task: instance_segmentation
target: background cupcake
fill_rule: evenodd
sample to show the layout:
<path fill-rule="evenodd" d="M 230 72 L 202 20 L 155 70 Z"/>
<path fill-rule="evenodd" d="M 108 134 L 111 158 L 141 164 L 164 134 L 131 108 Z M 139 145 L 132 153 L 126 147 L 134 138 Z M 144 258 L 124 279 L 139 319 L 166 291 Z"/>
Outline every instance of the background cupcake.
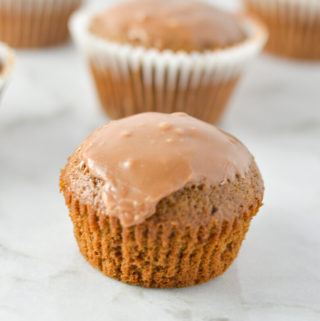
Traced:
<path fill-rule="evenodd" d="M 153 113 L 144 113 L 112 122 L 100 128 L 87 138 L 69 159 L 65 168 L 61 174 L 60 183 L 74 226 L 74 232 L 81 252 L 91 265 L 99 269 L 106 275 L 124 282 L 141 286 L 166 288 L 190 286 L 205 282 L 223 273 L 230 265 L 236 257 L 252 218 L 257 212 L 262 203 L 263 193 L 263 181 L 253 158 L 246 148 L 236 139 L 215 127 L 182 113 L 169 114 Z"/>
<path fill-rule="evenodd" d="M 250 20 L 236 17 L 221 11 L 202 1 L 137 0 L 118 4 L 106 11 L 83 11 L 75 14 L 71 21 L 71 32 L 88 59 L 102 106 L 110 118 L 117 118 L 145 111 L 160 111 L 165 112 L 184 111 L 196 117 L 209 122 L 218 121 L 245 66 L 261 49 L 266 39 L 266 32 L 262 27 Z"/>
<path fill-rule="evenodd" d="M 49 46 L 61 43 L 68 39 L 68 33 L 67 22 L 72 12 L 80 6 L 83 0 L 0 0 L 0 40 L 8 44 L 13 47 L 20 48 L 28 48 Z"/>
<path fill-rule="evenodd" d="M 320 2 L 317 0 L 244 0 L 248 12 L 255 15 L 265 23 L 269 30 L 270 36 L 266 48 L 270 52 L 280 55 L 294 58 L 316 60 L 320 60 Z"/>

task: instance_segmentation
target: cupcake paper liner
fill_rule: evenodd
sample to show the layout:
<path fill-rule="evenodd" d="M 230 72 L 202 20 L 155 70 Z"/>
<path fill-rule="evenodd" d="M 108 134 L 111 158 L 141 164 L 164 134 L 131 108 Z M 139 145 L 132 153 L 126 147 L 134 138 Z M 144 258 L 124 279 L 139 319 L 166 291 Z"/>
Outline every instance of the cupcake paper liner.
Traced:
<path fill-rule="evenodd" d="M 266 48 L 267 51 L 283 56 L 301 59 L 320 60 L 320 0 L 314 0 L 244 0 L 247 10 L 263 21 L 268 28 L 270 36 Z"/>
<path fill-rule="evenodd" d="M 256 213 L 260 205 L 256 208 L 251 207 L 249 212 L 243 212 L 231 222 L 225 220 L 221 222 L 212 219 L 210 224 L 205 226 L 201 225 L 193 230 L 189 228 L 182 230 L 178 229 L 173 225 L 154 224 L 151 218 L 142 224 L 127 228 L 123 228 L 116 217 L 102 216 L 93 208 L 86 204 L 82 203 L 76 195 L 64 191 L 65 198 L 74 227 L 74 233 L 81 253 L 92 266 L 102 271 L 105 275 L 126 283 L 148 287 L 162 288 L 183 287 L 203 283 L 223 273 L 231 264 L 237 255 L 252 218 Z"/>
<path fill-rule="evenodd" d="M 0 75 L 0 97 L 11 75 L 15 62 L 15 56 L 13 52 L 9 47 L 4 44 L 0 44 L 0 64 L 1 68 Z"/>
<path fill-rule="evenodd" d="M 49 46 L 61 43 L 68 39 L 68 20 L 73 11 L 77 9 L 83 0 L 0 0 L 0 40 L 8 44 L 13 47 L 20 48 L 28 48 Z"/>
<path fill-rule="evenodd" d="M 95 15 L 95 11 L 79 11 L 72 16 L 70 23 L 70 29 L 74 38 L 89 62 L 101 104 L 107 114 L 112 118 L 118 118 L 145 111 L 173 112 L 178 111 L 183 111 L 208 122 L 214 123 L 219 119 L 240 76 L 247 64 L 262 49 L 267 37 L 266 30 L 257 22 L 249 18 L 243 19 L 243 24 L 249 38 L 242 43 L 229 48 L 213 51 L 188 53 L 184 52 L 174 52 L 169 50 L 161 51 L 111 42 L 97 37 L 90 33 L 88 29 L 91 19 Z"/>

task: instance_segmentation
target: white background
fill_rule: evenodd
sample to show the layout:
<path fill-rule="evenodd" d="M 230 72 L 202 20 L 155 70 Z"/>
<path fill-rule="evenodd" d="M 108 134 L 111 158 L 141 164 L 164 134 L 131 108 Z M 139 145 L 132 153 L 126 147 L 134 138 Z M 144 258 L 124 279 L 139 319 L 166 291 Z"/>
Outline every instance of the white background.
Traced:
<path fill-rule="evenodd" d="M 249 321 L 264 320 L 320 320 L 320 231 L 320 64 L 289 61 L 265 55 L 252 62 L 238 87 L 220 126 L 240 138 L 255 156 L 264 178 L 266 189 L 264 206 L 253 221 L 237 260 L 224 275 L 203 285 L 185 289 L 155 290 L 129 286 L 107 278 L 87 264 L 80 254 L 72 234 L 72 227 L 63 198 L 58 189 L 59 170 L 65 165 L 67 158 L 84 138 L 98 126 L 108 121 L 100 111 L 93 88 L 83 60 L 70 43 L 59 48 L 37 51 L 18 51 L 18 61 L 11 82 L 6 91 L 0 107 L 0 320 L 62 320 L 106 320 L 110 321 L 141 320 Z M 232 8 L 233 2 L 220 1 Z"/>

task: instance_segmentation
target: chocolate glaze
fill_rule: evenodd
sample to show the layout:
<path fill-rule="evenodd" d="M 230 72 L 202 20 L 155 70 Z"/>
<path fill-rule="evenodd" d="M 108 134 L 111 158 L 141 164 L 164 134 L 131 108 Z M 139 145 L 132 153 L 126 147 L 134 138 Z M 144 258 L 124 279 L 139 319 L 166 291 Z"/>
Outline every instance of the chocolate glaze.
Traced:
<path fill-rule="evenodd" d="M 104 181 L 102 192 L 102 199 L 108 215 L 118 217 L 122 225 L 126 227 L 141 223 L 147 218 L 154 214 L 158 202 L 165 197 L 189 184 L 203 183 L 209 185 L 225 184 L 228 180 L 232 180 L 239 176 L 244 177 L 253 158 L 244 145 L 232 136 L 213 126 L 182 113 L 166 114 L 149 112 L 132 116 L 111 122 L 95 131 L 92 135 L 88 137 L 80 147 L 80 155 L 92 175 Z"/>
<path fill-rule="evenodd" d="M 220 10 L 205 2 L 194 0 L 133 0 L 115 5 L 106 11 L 96 16 L 91 23 L 90 30 L 93 34 L 105 39 L 117 42 L 143 46 L 146 48 L 156 48 L 160 50 L 170 49 L 174 51 L 201 51 L 227 47 L 245 40 L 245 34 L 240 25 L 239 21 L 231 14 Z"/>

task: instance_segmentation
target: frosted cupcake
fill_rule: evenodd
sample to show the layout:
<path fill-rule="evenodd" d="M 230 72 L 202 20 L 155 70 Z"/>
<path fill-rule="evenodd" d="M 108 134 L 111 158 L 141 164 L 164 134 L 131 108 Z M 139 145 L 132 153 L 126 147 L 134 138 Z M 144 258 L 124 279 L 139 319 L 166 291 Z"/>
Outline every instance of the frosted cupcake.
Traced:
<path fill-rule="evenodd" d="M 226 271 L 237 255 L 252 218 L 257 212 L 262 203 L 264 186 L 261 176 L 253 157 L 244 145 L 235 138 L 213 126 L 182 113 L 167 114 L 157 113 L 143 113 L 111 122 L 105 126 L 98 129 L 84 141 L 69 159 L 65 169 L 61 171 L 60 183 L 74 227 L 74 233 L 81 252 L 91 265 L 101 270 L 105 275 L 127 283 L 148 287 L 166 288 L 190 286 L 205 282 L 216 277 Z"/>
<path fill-rule="evenodd" d="M 145 111 L 153 111 L 168 112 L 183 111 L 203 120 L 213 123 L 218 121 L 246 65 L 263 47 L 266 37 L 265 29 L 252 20 L 241 18 L 220 10 L 205 2 L 192 0 L 137 0 L 118 4 L 104 11 L 82 11 L 74 15 L 70 25 L 73 36 L 88 59 L 102 107 L 111 118 L 118 118 Z"/>
<path fill-rule="evenodd" d="M 270 52 L 279 55 L 293 58 L 313 60 L 320 60 L 320 0 L 244 0 L 248 12 L 261 19 L 269 29 L 270 36 L 266 48 Z"/>
<path fill-rule="evenodd" d="M 71 13 L 79 7 L 83 0 L 0 0 L 0 40 L 16 48 L 30 48 L 50 46 L 62 43 L 67 40 L 69 35 L 67 24 Z"/>

